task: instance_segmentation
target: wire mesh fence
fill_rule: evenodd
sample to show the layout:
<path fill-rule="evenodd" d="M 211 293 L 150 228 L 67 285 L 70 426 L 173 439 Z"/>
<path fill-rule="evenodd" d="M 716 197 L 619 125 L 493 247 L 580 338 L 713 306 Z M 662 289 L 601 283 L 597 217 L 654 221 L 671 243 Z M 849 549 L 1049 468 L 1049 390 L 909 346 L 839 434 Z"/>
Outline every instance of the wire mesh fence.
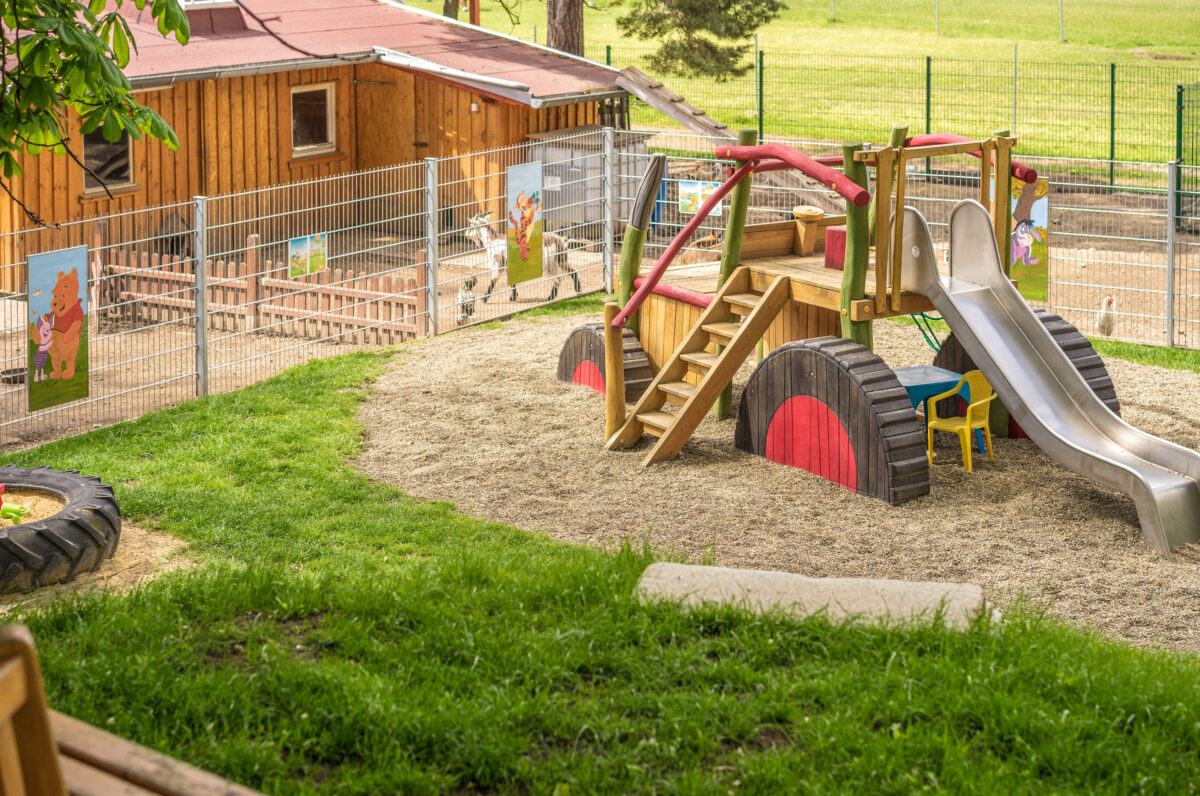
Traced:
<path fill-rule="evenodd" d="M 243 387 L 308 359 L 359 349 L 381 347 L 482 322 L 611 285 L 614 254 L 650 154 L 669 152 L 667 175 L 659 190 L 644 257 L 651 262 L 693 215 L 697 185 L 723 180 L 728 165 L 712 156 L 715 141 L 688 134 L 607 129 L 552 136 L 520 145 L 193 201 L 0 236 L 0 284 L 25 285 L 29 255 L 86 245 L 88 297 L 84 336 L 89 365 L 85 398 L 31 412 L 27 382 L 36 351 L 31 324 L 38 320 L 25 289 L 0 299 L 0 450 L 22 447 L 127 419 L 207 393 Z M 1092 335 L 1096 311 L 1107 294 L 1116 299 L 1118 340 L 1200 348 L 1200 197 L 1200 166 L 1023 157 L 1050 181 L 1048 306 Z M 535 161 L 542 164 L 543 276 L 509 285 L 507 259 L 508 169 Z M 959 156 L 907 173 L 907 201 L 925 214 L 943 251 L 948 214 L 956 201 L 979 195 L 977 162 Z M 787 220 L 798 203 L 839 213 L 842 201 L 826 188 L 791 172 L 771 172 L 754 178 L 748 223 Z M 696 234 L 673 268 L 679 273 L 712 271 L 720 258 L 726 217 L 714 214 Z M 835 155 L 841 150 L 825 141 L 787 141 L 811 155 Z M 1126 185 L 1114 189 L 1108 177 L 1115 169 L 1126 176 Z"/>
<path fill-rule="evenodd" d="M 1107 63 L 1058 63 L 1021 59 L 951 59 L 934 56 L 874 56 L 763 50 L 743 63 L 746 73 L 721 83 L 705 78 L 659 77 L 690 102 L 732 128 L 757 126 L 763 136 L 792 136 L 828 140 L 885 140 L 893 124 L 905 124 L 914 132 L 969 131 L 980 136 L 1003 128 L 1020 137 L 1024 151 L 1069 158 L 1160 162 L 1179 157 L 1177 143 L 1185 138 L 1184 146 L 1200 148 L 1200 131 L 1182 126 L 1177 112 L 1178 86 L 1200 81 L 1200 69 L 1175 63 L 1158 67 Z M 650 46 L 624 44 L 590 46 L 589 56 L 618 67 L 633 66 L 654 75 Z M 635 102 L 631 110 L 633 125 L 660 126 L 663 119 L 648 106 Z M 1200 161 L 1184 159 L 1187 164 L 1200 165 Z"/>

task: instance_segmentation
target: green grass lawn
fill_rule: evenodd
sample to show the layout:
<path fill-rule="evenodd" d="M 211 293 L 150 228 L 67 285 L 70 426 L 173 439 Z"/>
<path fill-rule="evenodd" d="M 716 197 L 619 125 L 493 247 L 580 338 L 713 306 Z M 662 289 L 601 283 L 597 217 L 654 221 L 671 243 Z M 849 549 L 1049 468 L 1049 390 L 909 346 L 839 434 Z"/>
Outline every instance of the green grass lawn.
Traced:
<path fill-rule="evenodd" d="M 837 21 L 830 19 L 831 3 L 792 0 L 781 17 L 760 30 L 759 43 L 765 53 L 764 122 L 766 134 L 885 141 L 893 123 L 908 124 L 913 132 L 926 131 L 926 56 L 933 56 L 930 77 L 930 125 L 933 130 L 984 136 L 1001 127 L 1013 127 L 1028 154 L 1107 159 L 1110 149 L 1110 127 L 1115 121 L 1115 152 L 1117 159 L 1165 161 L 1175 156 L 1175 84 L 1200 81 L 1200 11 L 1188 0 L 1065 2 L 1066 43 L 1059 43 L 1057 4 L 1040 0 L 1024 0 L 999 6 L 978 1 L 941 3 L 941 35 L 934 33 L 934 3 L 929 0 L 900 0 L 882 5 L 861 0 L 837 2 Z M 719 85 L 708 79 L 665 78 L 674 89 L 730 126 L 757 126 L 755 79 L 749 75 Z M 585 11 L 585 42 L 588 56 L 604 62 L 610 44 L 613 65 L 648 68 L 643 58 L 653 43 L 622 40 L 615 21 L 625 10 L 619 4 Z M 545 3 L 525 1 L 516 27 L 497 3 L 483 3 L 481 22 L 486 26 L 524 38 L 545 41 Z M 644 105 L 634 104 L 634 126 L 663 127 L 663 117 Z M 1014 42 L 1020 44 L 1016 125 L 1012 123 L 1012 63 Z M 1109 63 L 1117 64 L 1116 97 L 1110 97 Z M 433 0 L 414 0 L 413 5 L 436 12 L 442 5 Z M 1110 119 L 1110 101 L 1114 99 L 1116 115 Z"/>
<path fill-rule="evenodd" d="M 1200 666 L 1194 656 L 1131 648 L 1023 611 L 959 634 L 933 625 L 906 631 L 752 616 L 727 607 L 684 613 L 669 604 L 640 605 L 631 590 L 651 556 L 637 549 L 602 551 L 553 542 L 544 536 L 458 514 L 450 504 L 420 502 L 358 474 L 350 463 L 363 444 L 357 410 L 382 366 L 400 354 L 354 354 L 296 367 L 267 382 L 7 457 L 3 461 L 99 473 L 116 488 L 126 519 L 183 536 L 204 567 L 170 574 L 130 594 L 69 599 L 23 617 L 38 638 L 50 702 L 60 710 L 270 793 L 719 793 L 972 791 L 977 792 L 1189 792 L 1200 753 Z M 574 301 L 572 309 L 593 309 L 599 298 Z"/>

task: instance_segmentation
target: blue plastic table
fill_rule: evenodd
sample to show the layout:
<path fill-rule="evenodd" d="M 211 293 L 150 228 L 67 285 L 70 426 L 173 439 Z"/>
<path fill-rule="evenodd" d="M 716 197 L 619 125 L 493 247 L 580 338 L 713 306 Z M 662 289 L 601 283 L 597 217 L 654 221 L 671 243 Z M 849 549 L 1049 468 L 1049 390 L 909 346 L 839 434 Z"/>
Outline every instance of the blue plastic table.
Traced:
<path fill-rule="evenodd" d="M 924 405 L 926 427 L 930 416 L 929 398 L 953 388 L 961 378 L 962 374 L 931 365 L 920 366 L 897 369 L 893 370 L 900 383 L 906 390 L 914 408 Z M 981 454 L 984 450 L 983 430 L 977 429 L 975 433 L 977 448 Z M 970 402 L 970 387 L 965 383 L 958 394 Z"/>

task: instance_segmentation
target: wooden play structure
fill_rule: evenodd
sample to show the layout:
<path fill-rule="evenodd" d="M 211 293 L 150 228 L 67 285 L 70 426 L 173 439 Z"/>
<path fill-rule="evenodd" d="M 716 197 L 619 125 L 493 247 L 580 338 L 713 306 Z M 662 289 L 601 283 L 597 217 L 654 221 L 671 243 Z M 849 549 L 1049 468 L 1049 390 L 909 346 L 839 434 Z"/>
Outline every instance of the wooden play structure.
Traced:
<path fill-rule="evenodd" d="M 756 348 L 761 360 L 747 384 L 737 408 L 736 444 L 740 449 L 817 473 L 851 490 L 898 504 L 929 492 L 925 427 L 892 369 L 871 350 L 873 320 L 933 310 L 929 298 L 911 288 L 903 266 L 904 214 L 892 210 L 904 207 L 906 166 L 911 160 L 970 154 L 980 159 L 980 202 L 989 206 L 996 239 L 1008 240 L 1011 222 L 1008 201 L 992 202 L 988 191 L 994 177 L 997 196 L 1008 197 L 1011 179 L 1036 181 L 1036 172 L 1010 159 L 1015 139 L 1002 132 L 980 141 L 947 134 L 911 136 L 898 127 L 886 146 L 846 145 L 841 157 L 811 158 L 780 144 L 755 145 L 752 131 L 714 149 L 717 159 L 729 159 L 728 177 L 647 271 L 642 268 L 642 255 L 651 207 L 663 174 L 664 157 L 652 160 L 624 236 L 617 302 L 607 307 L 605 323 L 582 326 L 572 333 L 560 356 L 558 377 L 607 393 L 606 449 L 629 449 L 645 435 L 656 438 L 643 460 L 644 466 L 677 456 L 710 407 L 722 419 L 732 412 L 731 378 Z M 809 207 L 797 207 L 793 221 L 746 225 L 752 175 L 792 169 L 825 185 L 845 201 L 845 213 L 831 214 Z M 719 267 L 708 273 L 671 274 L 667 268 L 715 206 L 729 196 L 728 222 Z M 1086 338 L 1087 353 L 1070 337 L 1077 365 L 1091 366 Z M 875 194 L 868 192 L 868 168 L 875 168 Z M 1094 387 L 1111 390 L 1111 381 Z"/>

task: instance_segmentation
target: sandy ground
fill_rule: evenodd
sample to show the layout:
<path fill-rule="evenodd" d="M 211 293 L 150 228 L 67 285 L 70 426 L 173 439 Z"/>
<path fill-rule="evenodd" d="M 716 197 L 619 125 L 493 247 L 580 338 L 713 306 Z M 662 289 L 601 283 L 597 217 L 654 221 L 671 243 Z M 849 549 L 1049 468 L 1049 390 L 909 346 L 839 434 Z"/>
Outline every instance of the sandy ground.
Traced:
<path fill-rule="evenodd" d="M 5 504 L 12 504 L 26 508 L 29 512 L 15 519 L 8 519 L 0 518 L 0 529 L 13 526 L 21 522 L 30 522 L 52 516 L 60 512 L 65 505 L 62 500 L 47 492 L 12 488 L 0 494 L 0 501 Z"/>
<path fill-rule="evenodd" d="M 646 469 L 639 467 L 646 443 L 628 452 L 606 453 L 601 448 L 604 403 L 594 392 L 555 380 L 558 353 L 571 328 L 597 318 L 586 316 L 573 319 L 507 322 L 501 330 L 468 330 L 434 339 L 401 357 L 375 385 L 377 393 L 361 410 L 369 444 L 358 464 L 365 472 L 421 498 L 450 501 L 469 514 L 541 531 L 568 542 L 610 547 L 626 538 L 698 562 L 707 552 L 718 565 L 782 569 L 812 576 L 863 576 L 978 583 L 1002 607 L 1023 595 L 1060 617 L 1137 642 L 1200 652 L 1200 547 L 1186 546 L 1169 559 L 1145 546 L 1131 501 L 1057 466 L 1028 441 L 997 440 L 995 465 L 977 459 L 974 475 L 961 468 L 955 440 L 943 439 L 937 449 L 930 495 L 899 507 L 850 493 L 811 474 L 738 451 L 733 445 L 734 422 L 705 421 L 677 459 Z M 1200 375 L 1115 361 L 1109 362 L 1127 421 L 1192 449 L 1200 448 L 1200 422 L 1185 407 L 1200 405 Z M 933 354 L 913 327 L 877 323 L 877 351 L 894 367 L 930 363 Z M 749 364 L 739 373 L 735 395 L 750 373 Z"/>
<path fill-rule="evenodd" d="M 116 553 L 95 571 L 80 576 L 69 582 L 53 585 L 27 593 L 15 593 L 0 597 L 0 616 L 15 609 L 35 606 L 63 596 L 95 590 L 106 591 L 125 591 L 150 581 L 162 574 L 180 568 L 195 566 L 197 562 L 184 554 L 185 542 L 173 535 L 147 530 L 123 520 Z"/>

